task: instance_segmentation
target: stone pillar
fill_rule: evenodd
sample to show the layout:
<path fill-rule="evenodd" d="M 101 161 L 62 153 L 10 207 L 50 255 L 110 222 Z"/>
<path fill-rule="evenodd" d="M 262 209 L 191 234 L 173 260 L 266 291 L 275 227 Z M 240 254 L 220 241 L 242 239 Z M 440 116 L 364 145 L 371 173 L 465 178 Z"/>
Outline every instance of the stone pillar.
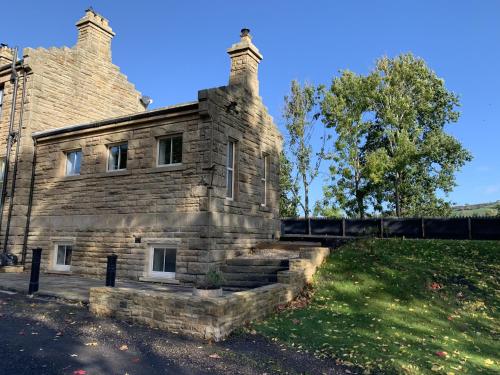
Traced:
<path fill-rule="evenodd" d="M 98 58 L 105 60 L 111 61 L 111 41 L 115 34 L 112 30 L 107 19 L 97 13 L 90 7 L 86 12 L 85 16 L 76 23 L 78 30 L 78 40 L 76 46 L 77 49 L 84 49 L 96 54 Z"/>
<path fill-rule="evenodd" d="M 260 53 L 256 46 L 252 43 L 249 29 L 242 29 L 240 42 L 231 46 L 227 51 L 231 59 L 231 66 L 229 82 L 229 86 L 244 88 L 254 96 L 259 96 L 258 66 L 263 57 Z"/>

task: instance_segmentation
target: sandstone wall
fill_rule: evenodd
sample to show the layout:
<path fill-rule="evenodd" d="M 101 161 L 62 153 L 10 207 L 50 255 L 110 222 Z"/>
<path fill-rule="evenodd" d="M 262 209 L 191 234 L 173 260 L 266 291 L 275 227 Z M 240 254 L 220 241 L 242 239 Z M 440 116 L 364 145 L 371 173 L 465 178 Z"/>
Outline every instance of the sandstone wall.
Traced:
<path fill-rule="evenodd" d="M 194 104 L 191 111 L 173 118 L 161 117 L 143 124 L 137 122 L 125 122 L 102 129 L 60 137 L 41 139 L 37 147 L 36 184 L 29 242 L 29 248 L 37 246 L 44 248 L 43 269 L 51 269 L 51 256 L 57 243 L 67 241 L 74 243 L 72 271 L 79 274 L 101 277 L 105 272 L 106 256 L 114 252 L 118 254 L 118 277 L 135 279 L 146 276 L 146 262 L 149 245 L 155 243 L 165 243 L 177 249 L 177 276 L 180 281 L 190 281 L 189 275 L 199 274 L 199 264 L 209 260 L 206 242 L 207 233 L 207 213 L 200 210 L 206 203 L 206 189 L 203 185 L 203 173 L 201 159 L 206 142 L 200 137 L 200 121 Z M 157 166 L 157 146 L 159 137 L 182 134 L 183 140 L 182 165 Z M 107 145 L 128 141 L 127 170 L 107 172 Z M 83 154 L 80 176 L 65 176 L 66 150 L 81 149 Z M 140 238 L 141 243 L 136 243 L 136 238 Z"/>
<path fill-rule="evenodd" d="M 20 138 L 20 146 L 18 170 L 8 245 L 8 251 L 21 254 L 26 221 L 33 150 L 32 132 L 55 128 L 133 113 L 141 112 L 145 109 L 139 100 L 141 95 L 120 71 L 111 61 L 111 40 L 114 34 L 105 19 L 88 10 L 86 16 L 78 22 L 79 34 L 77 44 L 71 48 L 26 48 L 23 52 L 25 64 L 32 69 L 28 77 L 23 126 Z M 6 82 L 5 106 L 0 119 L 0 157 L 5 157 L 6 141 L 12 89 L 10 83 Z M 4 218 L 0 234 L 0 243 L 3 244 L 7 219 L 7 211 L 10 197 L 8 195 L 3 213 Z M 15 129 L 17 129 L 20 113 L 22 88 L 20 84 L 18 95 Z M 9 173 L 9 194 L 13 173 Z M 14 155 L 12 155 L 10 172 L 13 171 Z M 4 80 L 9 78 L 0 78 L 0 82 Z"/>

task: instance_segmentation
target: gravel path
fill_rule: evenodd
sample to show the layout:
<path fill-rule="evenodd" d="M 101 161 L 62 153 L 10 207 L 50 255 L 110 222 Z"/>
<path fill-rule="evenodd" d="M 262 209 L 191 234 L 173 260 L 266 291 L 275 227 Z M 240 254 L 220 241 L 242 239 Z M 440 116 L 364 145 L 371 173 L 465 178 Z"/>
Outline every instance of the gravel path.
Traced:
<path fill-rule="evenodd" d="M 31 299 L 19 294 L 8 294 L 0 291 L 0 374 L 38 374 L 63 374 L 75 375 L 118 374 L 122 375 L 153 374 L 302 374 L 349 374 L 350 370 L 337 366 L 333 360 L 320 360 L 307 353 L 298 353 L 276 343 L 272 343 L 260 336 L 246 333 L 235 335 L 222 343 L 212 343 L 112 320 L 93 317 L 84 305 L 67 303 L 59 300 L 35 297 Z"/>

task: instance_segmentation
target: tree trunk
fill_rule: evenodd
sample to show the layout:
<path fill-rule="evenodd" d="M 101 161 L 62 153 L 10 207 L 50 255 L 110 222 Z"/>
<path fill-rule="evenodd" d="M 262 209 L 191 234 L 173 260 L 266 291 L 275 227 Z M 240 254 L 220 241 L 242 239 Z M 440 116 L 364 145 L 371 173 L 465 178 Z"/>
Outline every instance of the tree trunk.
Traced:
<path fill-rule="evenodd" d="M 308 219 L 309 217 L 309 188 L 307 183 L 304 178 L 304 213 L 305 219 Z"/>
<path fill-rule="evenodd" d="M 396 215 L 397 217 L 401 217 L 400 197 L 399 186 L 399 177 L 397 173 L 395 181 L 395 201 Z"/>

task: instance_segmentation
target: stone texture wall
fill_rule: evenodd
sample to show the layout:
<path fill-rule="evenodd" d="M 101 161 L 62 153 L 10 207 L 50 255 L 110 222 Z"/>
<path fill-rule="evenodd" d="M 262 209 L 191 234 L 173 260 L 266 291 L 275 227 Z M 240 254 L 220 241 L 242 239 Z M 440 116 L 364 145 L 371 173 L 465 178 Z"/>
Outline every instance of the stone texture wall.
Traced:
<path fill-rule="evenodd" d="M 17 254 L 21 253 L 26 220 L 31 172 L 33 149 L 32 132 L 144 111 L 144 107 L 140 101 L 140 94 L 135 88 L 111 61 L 111 40 L 114 35 L 106 19 L 89 9 L 77 25 L 79 31 L 77 44 L 71 48 L 26 48 L 23 53 L 25 65 L 30 67 L 31 71 L 28 77 L 23 126 L 21 132 L 18 170 L 9 237 L 8 250 Z M 6 141 L 6 134 L 8 126 L 9 106 L 12 100 L 12 88 L 10 82 L 5 82 L 6 94 L 3 99 L 5 104 L 0 120 L 0 157 L 5 157 Z M 3 223 L 0 233 L 0 241 L 3 245 L 10 196 L 8 195 L 3 213 Z M 20 84 L 18 95 L 15 127 L 16 132 L 20 115 L 22 88 Z M 10 71 L 0 75 L 0 82 L 7 80 L 10 75 Z M 9 173 L 9 192 L 13 173 Z M 11 171 L 13 170 L 14 156 L 11 156 Z"/>
<path fill-rule="evenodd" d="M 282 305 L 292 301 L 310 280 L 317 268 L 329 254 L 329 248 L 312 248 L 301 251 L 301 259 L 297 259 L 294 270 L 279 272 L 279 283 L 241 292 L 231 293 L 219 298 L 204 298 L 190 295 L 186 293 L 164 293 L 140 291 L 123 288 L 91 288 L 90 293 L 90 309 L 95 315 L 112 317 L 169 331 L 173 331 L 206 339 L 221 340 L 225 338 L 236 329 L 251 321 L 263 318 L 273 312 L 278 305 Z"/>
<path fill-rule="evenodd" d="M 57 242 L 69 242 L 74 244 L 72 267 L 74 273 L 102 277 L 106 268 L 106 256 L 114 252 L 118 254 L 118 277 L 135 279 L 147 276 L 147 261 L 149 246 L 156 243 L 166 244 L 177 249 L 177 271 L 179 280 L 186 282 L 185 275 L 198 273 L 198 265 L 208 260 L 207 238 L 207 213 L 201 210 L 207 195 L 203 180 L 203 173 L 201 159 L 205 143 L 200 136 L 200 122 L 196 104 L 192 104 L 184 111 L 175 115 L 154 116 L 154 111 L 146 117 L 146 121 L 124 122 L 86 132 L 40 139 L 37 147 L 36 184 L 29 242 L 29 247 L 40 246 L 45 249 L 42 262 L 44 269 L 51 269 L 52 257 Z M 182 165 L 157 166 L 157 151 L 158 139 L 170 135 L 182 135 L 183 141 Z M 122 171 L 107 172 L 108 146 L 120 142 L 128 142 L 127 169 Z M 83 153 L 80 176 L 65 176 L 66 150 L 81 149 Z M 142 242 L 136 244 L 136 238 L 140 238 Z"/>

